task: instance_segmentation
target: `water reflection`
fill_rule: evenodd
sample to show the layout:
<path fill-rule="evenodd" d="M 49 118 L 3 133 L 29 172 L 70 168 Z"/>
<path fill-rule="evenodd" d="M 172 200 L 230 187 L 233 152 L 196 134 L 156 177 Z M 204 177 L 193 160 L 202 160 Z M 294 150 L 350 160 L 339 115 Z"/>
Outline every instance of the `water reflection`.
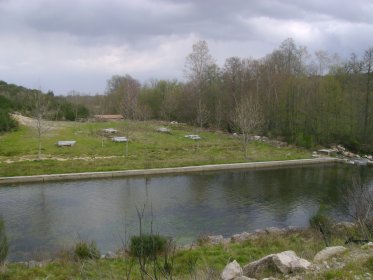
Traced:
<path fill-rule="evenodd" d="M 307 167 L 265 170 L 210 173 L 189 175 L 118 179 L 112 180 L 97 180 L 3 187 L 0 188 L 0 213 L 4 217 L 10 242 L 10 260 L 28 259 L 35 250 L 52 252 L 64 246 L 71 245 L 79 239 L 95 240 L 103 251 L 114 250 L 120 246 L 125 232 L 135 235 L 138 231 L 136 207 L 141 208 L 145 203 L 147 207 L 147 225 L 149 225 L 150 208 L 154 217 L 154 227 L 157 232 L 174 237 L 181 243 L 189 242 L 197 236 L 205 233 L 228 235 L 239 232 L 272 226 L 285 226 L 289 225 L 304 226 L 308 224 L 308 219 L 318 208 L 320 204 L 331 206 L 331 214 L 339 217 L 343 216 L 341 204 L 341 190 L 349 185 L 353 176 L 360 174 L 364 182 L 373 181 L 373 169 L 364 167 L 357 168 L 345 165 Z"/>

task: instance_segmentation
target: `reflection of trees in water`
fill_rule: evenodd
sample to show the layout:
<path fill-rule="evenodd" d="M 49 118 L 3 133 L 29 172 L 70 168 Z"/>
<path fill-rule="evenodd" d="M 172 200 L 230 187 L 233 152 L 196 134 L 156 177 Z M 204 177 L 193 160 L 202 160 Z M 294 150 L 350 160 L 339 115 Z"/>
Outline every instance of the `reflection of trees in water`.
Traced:
<path fill-rule="evenodd" d="M 155 217 L 154 223 L 160 232 L 174 236 L 195 236 L 200 233 L 219 234 L 231 234 L 245 230 L 251 230 L 259 227 L 290 224 L 295 225 L 306 224 L 310 215 L 318 208 L 319 203 L 333 206 L 334 213 L 342 209 L 340 204 L 342 192 L 351 184 L 351 178 L 357 174 L 362 176 L 362 182 L 373 181 L 373 169 L 346 165 L 334 166 L 312 166 L 280 169 L 222 172 L 172 176 L 154 176 L 146 178 L 134 178 L 80 182 L 56 183 L 51 186 L 29 186 L 0 191 L 0 211 L 3 212 L 10 238 L 18 251 L 29 251 L 48 242 L 55 244 L 61 243 L 70 235 L 75 238 L 78 231 L 97 241 L 99 245 L 120 244 L 119 235 L 128 229 L 128 233 L 136 234 L 138 230 L 138 222 L 136 216 L 136 206 L 140 207 L 146 202 L 148 214 L 152 205 Z M 14 209 L 9 205 L 17 205 Z M 116 247 L 105 247 L 111 249 Z"/>

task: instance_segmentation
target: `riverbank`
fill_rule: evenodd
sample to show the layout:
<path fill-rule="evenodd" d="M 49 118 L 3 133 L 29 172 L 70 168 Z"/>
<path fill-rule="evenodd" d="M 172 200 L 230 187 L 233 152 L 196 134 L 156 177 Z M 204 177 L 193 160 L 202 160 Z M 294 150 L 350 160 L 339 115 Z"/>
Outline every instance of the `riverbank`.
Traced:
<path fill-rule="evenodd" d="M 334 255 L 320 262 L 315 261 L 316 254 L 325 247 L 322 238 L 318 232 L 311 229 L 303 229 L 289 228 L 285 229 L 271 228 L 250 233 L 243 233 L 233 236 L 228 239 L 220 237 L 200 238 L 198 244 L 191 247 L 179 249 L 172 253 L 173 260 L 171 270 L 174 279 L 220 279 L 220 275 L 227 263 L 235 260 L 242 266 L 262 258 L 270 254 L 278 253 L 290 250 L 294 251 L 299 257 L 312 262 L 312 269 L 301 271 L 287 275 L 271 269 L 263 271 L 256 279 L 260 279 L 271 276 L 281 279 L 306 279 L 371 279 L 373 272 L 373 248 L 359 244 L 344 244 L 346 239 L 355 231 L 348 225 L 340 224 L 334 227 L 330 246 L 338 246 L 343 245 L 346 249 L 343 253 Z M 0 273 L 0 279 L 68 279 L 141 279 L 138 262 L 129 255 L 120 251 L 116 254 L 108 255 L 98 260 L 79 260 L 74 259 L 71 249 L 66 249 L 61 252 L 59 257 L 51 261 L 31 262 L 19 264 L 7 264 Z M 152 262 L 148 262 L 148 269 L 151 274 Z M 163 275 L 159 275 L 159 279 L 168 279 Z M 164 259 L 159 257 L 160 265 Z"/>
<path fill-rule="evenodd" d="M 103 178 L 112 178 L 125 177 L 144 176 L 191 173 L 227 170 L 254 169 L 279 168 L 283 167 L 298 166 L 303 166 L 316 164 L 337 163 L 346 161 L 335 158 L 317 158 L 315 159 L 306 159 L 279 161 L 257 162 L 244 163 L 226 164 L 205 165 L 199 166 L 173 167 L 174 168 L 157 168 L 151 169 L 131 170 L 100 172 L 71 173 L 65 174 L 52 174 L 44 175 L 24 176 L 0 177 L 0 185 L 8 184 L 31 183 L 42 183 L 54 181 L 81 180 Z"/>

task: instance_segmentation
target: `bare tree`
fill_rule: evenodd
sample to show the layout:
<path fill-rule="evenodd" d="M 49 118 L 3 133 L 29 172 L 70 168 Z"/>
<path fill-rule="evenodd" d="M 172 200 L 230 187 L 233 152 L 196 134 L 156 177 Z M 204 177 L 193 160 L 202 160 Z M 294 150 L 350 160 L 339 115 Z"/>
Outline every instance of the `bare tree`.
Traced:
<path fill-rule="evenodd" d="M 49 104 L 49 100 L 48 96 L 43 94 L 40 90 L 36 90 L 32 92 L 31 100 L 33 106 L 32 115 L 34 118 L 36 122 L 36 126 L 38 143 L 38 153 L 37 157 L 39 161 L 41 159 L 42 141 L 42 137 L 43 135 L 49 128 L 46 123 L 44 119 L 45 119 L 48 109 Z"/>
<path fill-rule="evenodd" d="M 250 141 L 250 134 L 261 127 L 263 123 L 262 111 L 260 106 L 258 102 L 254 97 L 250 96 L 245 96 L 241 101 L 236 107 L 235 112 L 235 123 L 239 131 L 242 135 L 242 142 L 244 153 L 245 158 L 249 157 L 248 156 L 248 145 Z"/>
<path fill-rule="evenodd" d="M 360 231 L 361 234 L 364 239 L 369 239 L 373 237 L 373 190 L 371 184 L 363 183 L 360 177 L 356 177 L 358 178 L 353 178 L 352 186 L 344 192 L 343 197 L 344 204 L 347 209 L 348 214 L 352 217 Z"/>
<path fill-rule="evenodd" d="M 184 71 L 185 75 L 189 81 L 196 95 L 196 120 L 198 125 L 202 128 L 208 117 L 208 112 L 206 108 L 206 105 L 203 99 L 204 91 L 208 81 L 209 73 L 214 68 L 215 62 L 213 58 L 209 52 L 208 46 L 206 41 L 202 40 L 193 45 L 193 51 L 187 56 Z"/>
<path fill-rule="evenodd" d="M 365 51 L 365 52 L 363 60 L 363 68 L 366 74 L 366 88 L 365 95 L 364 116 L 364 120 L 363 129 L 364 141 L 368 140 L 367 137 L 367 133 L 370 120 L 369 118 L 370 112 L 370 105 L 371 83 L 371 77 L 373 70 L 373 47 L 372 47 Z"/>

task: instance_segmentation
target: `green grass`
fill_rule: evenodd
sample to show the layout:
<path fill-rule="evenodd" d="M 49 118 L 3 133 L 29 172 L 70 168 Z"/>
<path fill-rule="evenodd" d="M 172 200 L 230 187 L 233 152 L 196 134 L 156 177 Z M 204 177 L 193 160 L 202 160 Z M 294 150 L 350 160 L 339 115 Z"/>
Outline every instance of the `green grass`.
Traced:
<path fill-rule="evenodd" d="M 258 259 L 269 254 L 281 252 L 287 250 L 294 250 L 300 257 L 312 260 L 314 255 L 324 247 L 322 239 L 319 235 L 311 230 L 306 230 L 285 235 L 271 234 L 267 234 L 260 236 L 257 240 L 246 241 L 242 243 L 231 243 L 226 245 L 204 246 L 189 250 L 188 249 L 179 251 L 175 254 L 173 273 L 176 279 L 195 279 L 190 276 L 195 274 L 198 279 L 206 279 L 207 275 L 212 273 L 216 277 L 211 279 L 218 279 L 217 277 L 227 263 L 235 259 L 243 266 L 248 263 Z M 83 261 L 74 261 L 73 259 L 59 258 L 43 267 L 33 268 L 27 268 L 21 265 L 15 264 L 8 264 L 0 279 L 17 279 L 21 280 L 26 279 L 125 279 L 124 275 L 129 264 L 129 257 L 110 260 L 103 259 L 95 261 L 91 260 Z M 344 258 L 346 266 L 339 269 L 330 269 L 325 271 L 317 272 L 317 276 L 311 272 L 305 275 L 305 279 L 354 279 L 354 275 L 362 275 L 373 272 L 373 257 L 362 259 L 354 258 L 346 254 L 337 258 Z M 345 234 L 336 231 L 332 240 L 332 245 L 341 245 L 345 239 Z M 139 268 L 136 261 L 132 271 L 132 279 L 140 279 Z M 273 272 L 267 272 L 261 276 L 275 276 L 283 280 L 283 275 Z M 355 252 L 362 249 L 358 246 L 350 245 L 349 252 Z M 196 260 L 196 266 L 190 265 L 189 264 Z"/>
<path fill-rule="evenodd" d="M 150 121 L 146 122 L 133 122 L 91 123 L 64 123 L 57 129 L 49 129 L 42 136 L 42 154 L 45 160 L 37 161 L 38 143 L 35 129 L 27 127 L 21 127 L 18 131 L 0 135 L 0 176 L 9 176 L 98 171 L 104 171 L 184 166 L 226 163 L 234 163 L 250 161 L 262 161 L 310 158 L 310 151 L 293 147 L 277 148 L 267 144 L 256 142 L 252 142 L 249 147 L 249 159 L 244 159 L 240 138 L 220 132 L 201 130 L 185 125 L 172 126 L 161 122 Z M 127 135 L 126 131 L 129 131 L 128 155 L 125 157 L 125 143 L 114 143 L 100 131 L 104 128 L 113 127 L 119 130 L 118 135 Z M 76 145 L 72 147 L 58 148 L 55 143 L 60 140 L 77 140 Z M 202 136 L 202 140 L 196 141 L 185 138 L 185 134 L 195 134 L 196 132 Z M 172 130 L 170 134 L 156 132 L 156 128 L 160 126 L 169 126 Z"/>

